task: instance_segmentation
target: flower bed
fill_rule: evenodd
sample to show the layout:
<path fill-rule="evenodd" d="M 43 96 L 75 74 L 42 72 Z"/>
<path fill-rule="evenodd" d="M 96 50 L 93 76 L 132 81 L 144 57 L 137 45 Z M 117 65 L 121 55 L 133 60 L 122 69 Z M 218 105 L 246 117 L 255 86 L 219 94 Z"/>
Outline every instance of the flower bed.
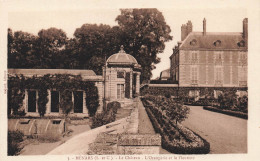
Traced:
<path fill-rule="evenodd" d="M 150 101 L 144 98 L 141 100 L 143 101 L 146 108 L 147 113 L 153 125 L 156 132 L 161 134 L 162 138 L 162 147 L 167 150 L 173 153 L 180 154 L 205 154 L 209 153 L 210 149 L 210 144 L 205 140 L 190 130 L 182 126 L 181 124 L 177 123 L 177 124 L 169 119 L 160 108 L 157 108 L 153 103 L 150 97 Z M 157 98 L 152 98 L 152 99 L 156 99 Z"/>
<path fill-rule="evenodd" d="M 238 118 L 248 119 L 248 114 L 246 113 L 241 112 L 237 111 L 233 111 L 229 110 L 221 109 L 215 107 L 209 106 L 204 106 L 203 109 L 207 110 L 221 113 L 226 114 L 231 116 L 240 117 Z"/>

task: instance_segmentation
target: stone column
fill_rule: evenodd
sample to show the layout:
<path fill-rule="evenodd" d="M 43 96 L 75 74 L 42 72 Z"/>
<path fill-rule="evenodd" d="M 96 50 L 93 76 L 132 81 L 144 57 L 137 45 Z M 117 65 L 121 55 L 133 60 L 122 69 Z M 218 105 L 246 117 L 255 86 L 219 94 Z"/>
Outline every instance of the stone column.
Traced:
<path fill-rule="evenodd" d="M 39 90 L 36 90 L 36 113 L 38 113 L 38 107 L 39 109 L 38 104 L 39 94 Z"/>
<path fill-rule="evenodd" d="M 103 111 L 103 100 L 104 96 L 103 95 L 104 93 L 103 88 L 104 90 L 103 83 L 104 82 L 96 82 L 95 84 L 98 89 L 99 98 L 99 102 L 100 106 L 98 107 L 97 112 L 100 113 Z M 105 91 L 106 93 L 107 95 L 107 91 Z"/>
<path fill-rule="evenodd" d="M 132 92 L 133 80 L 132 82 L 133 78 L 133 72 L 134 71 L 130 70 L 130 98 L 132 98 L 132 93 L 133 91 Z"/>
<path fill-rule="evenodd" d="M 71 99 L 73 106 L 70 112 L 70 114 L 73 114 L 74 112 L 74 92 L 72 90 L 71 95 Z"/>
<path fill-rule="evenodd" d="M 140 72 L 138 72 L 136 76 L 136 94 L 139 94 L 140 92 Z"/>
<path fill-rule="evenodd" d="M 23 107 L 25 111 L 26 114 L 28 111 L 27 103 L 28 101 L 28 92 L 29 91 L 25 90 L 25 96 L 23 100 Z"/>
<path fill-rule="evenodd" d="M 47 93 L 48 91 L 48 101 L 46 105 L 46 114 L 50 114 L 51 112 L 51 92 L 48 88 Z"/>
<path fill-rule="evenodd" d="M 83 91 L 83 114 L 86 114 L 88 117 L 88 110 L 86 104 L 86 93 L 87 92 Z"/>

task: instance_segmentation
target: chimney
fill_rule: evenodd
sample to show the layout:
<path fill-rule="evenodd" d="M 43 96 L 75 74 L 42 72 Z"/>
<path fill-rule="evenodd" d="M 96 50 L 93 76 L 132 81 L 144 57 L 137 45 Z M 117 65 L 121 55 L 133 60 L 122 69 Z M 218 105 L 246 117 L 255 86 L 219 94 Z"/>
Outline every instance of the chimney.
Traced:
<path fill-rule="evenodd" d="M 206 34 L 206 19 L 204 17 L 203 24 L 203 36 L 207 35 Z"/>
<path fill-rule="evenodd" d="M 192 32 L 192 25 L 191 21 L 188 21 L 187 26 L 187 35 Z"/>
<path fill-rule="evenodd" d="M 187 27 L 184 23 L 181 27 L 181 41 L 182 41 L 186 38 L 187 34 Z"/>
<path fill-rule="evenodd" d="M 182 41 L 187 37 L 190 32 L 192 32 L 192 25 L 191 21 L 188 21 L 187 24 L 183 24 L 181 27 L 181 41 Z"/>
<path fill-rule="evenodd" d="M 243 37 L 245 41 L 247 47 L 248 41 L 248 18 L 245 18 L 243 21 Z"/>

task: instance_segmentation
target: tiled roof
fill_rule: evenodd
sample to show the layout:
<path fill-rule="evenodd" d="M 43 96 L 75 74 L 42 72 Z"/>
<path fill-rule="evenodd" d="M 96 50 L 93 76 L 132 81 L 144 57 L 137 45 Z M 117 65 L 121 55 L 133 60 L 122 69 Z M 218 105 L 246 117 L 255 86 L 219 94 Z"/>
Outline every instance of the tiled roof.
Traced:
<path fill-rule="evenodd" d="M 207 32 L 204 36 L 202 32 L 191 32 L 182 43 L 179 49 L 191 49 L 189 50 L 196 49 L 194 50 L 199 49 L 220 50 L 247 50 L 247 48 L 248 47 L 239 45 L 237 44 L 243 41 L 245 42 L 244 37 L 243 39 L 242 33 L 228 33 L 222 32 L 224 33 L 211 32 Z M 219 45 L 217 44 L 220 43 Z"/>
<path fill-rule="evenodd" d="M 92 76 L 96 76 L 95 72 L 92 70 L 82 70 L 66 69 L 8 69 L 8 73 L 11 74 L 15 74 L 32 75 L 37 75 L 56 74 L 64 74 L 77 75 Z"/>

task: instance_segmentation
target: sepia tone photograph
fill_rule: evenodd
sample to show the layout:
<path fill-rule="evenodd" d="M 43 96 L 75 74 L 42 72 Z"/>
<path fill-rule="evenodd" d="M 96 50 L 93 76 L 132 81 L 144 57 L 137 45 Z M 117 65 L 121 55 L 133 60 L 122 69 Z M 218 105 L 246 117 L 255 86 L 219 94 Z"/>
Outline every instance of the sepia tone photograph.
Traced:
<path fill-rule="evenodd" d="M 253 124 L 250 119 L 254 103 L 249 103 L 249 76 L 250 38 L 252 34 L 250 28 L 253 24 L 255 17 L 251 19 L 248 7 L 203 7 L 185 8 L 181 3 L 175 6 L 147 6 L 97 7 L 95 3 L 89 6 L 86 0 L 71 6 L 67 4 L 59 8 L 58 1 L 51 4 L 42 3 L 42 7 L 32 1 L 27 5 L 19 3 L 13 6 L 12 0 L 7 6 L 11 6 L 6 13 L 6 23 L 5 27 L 6 45 L 4 76 L 4 100 L 5 108 L 3 117 L 6 121 L 5 141 L 6 149 L 3 155 L 20 157 L 35 156 L 69 156 L 61 160 L 197 160 L 201 157 L 228 155 L 230 157 L 236 155 L 248 156 Z M 259 133 L 260 122 L 254 131 Z M 80 3 L 81 7 L 74 7 Z M 255 152 L 256 148 L 250 151 Z"/>

